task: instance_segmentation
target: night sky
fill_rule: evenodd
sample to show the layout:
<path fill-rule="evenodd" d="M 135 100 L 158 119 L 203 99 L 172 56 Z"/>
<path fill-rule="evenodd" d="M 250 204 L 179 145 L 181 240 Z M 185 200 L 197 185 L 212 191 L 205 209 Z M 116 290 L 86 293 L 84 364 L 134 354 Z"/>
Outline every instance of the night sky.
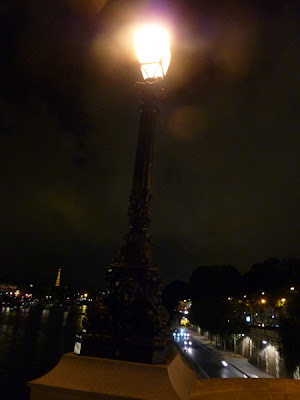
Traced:
<path fill-rule="evenodd" d="M 127 207 L 131 184 L 139 119 L 139 101 L 134 82 L 142 79 L 134 54 L 132 32 L 137 23 L 153 18 L 166 24 L 170 28 L 172 60 L 165 84 L 167 99 L 161 104 L 155 144 L 152 228 L 154 260 L 160 266 L 165 280 L 186 279 L 198 265 L 231 264 L 244 273 L 255 263 L 264 261 L 268 257 L 299 258 L 300 169 L 299 164 L 299 6 L 297 1 L 214 1 L 176 0 L 172 1 L 38 0 L 19 1 L 2 0 L 0 7 L 1 23 L 0 161 L 1 171 L 0 278 L 55 283 L 57 269 L 62 267 L 62 278 L 66 284 L 102 286 L 104 269 L 118 253 L 122 238 L 127 231 Z"/>

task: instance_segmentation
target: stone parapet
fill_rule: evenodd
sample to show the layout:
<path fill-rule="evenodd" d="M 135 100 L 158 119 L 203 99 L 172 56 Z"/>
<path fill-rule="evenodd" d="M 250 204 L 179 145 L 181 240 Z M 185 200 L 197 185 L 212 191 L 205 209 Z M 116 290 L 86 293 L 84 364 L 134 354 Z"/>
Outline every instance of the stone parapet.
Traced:
<path fill-rule="evenodd" d="M 172 400 L 189 400 L 190 392 L 196 377 L 195 372 L 186 366 L 178 353 L 168 364 L 158 365 L 146 364 L 83 356 L 76 356 L 72 352 L 64 355 L 55 368 L 45 375 L 29 383 L 31 390 L 31 400 L 74 400 L 109 399 Z"/>

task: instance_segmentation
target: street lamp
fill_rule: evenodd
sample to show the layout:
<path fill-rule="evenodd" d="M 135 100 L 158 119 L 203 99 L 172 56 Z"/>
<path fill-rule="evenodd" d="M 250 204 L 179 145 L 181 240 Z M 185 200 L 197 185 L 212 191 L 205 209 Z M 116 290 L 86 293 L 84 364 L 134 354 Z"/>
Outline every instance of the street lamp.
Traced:
<path fill-rule="evenodd" d="M 136 52 L 140 63 L 144 81 L 137 83 L 140 95 L 140 122 L 132 185 L 128 208 L 129 232 L 124 236 L 119 255 L 108 267 L 106 273 L 106 281 L 109 293 L 106 310 L 101 313 L 98 309 L 97 329 L 92 328 L 94 335 L 84 334 L 86 342 L 82 347 L 82 354 L 102 356 L 120 359 L 157 364 L 165 363 L 170 354 L 172 347 L 169 325 L 169 315 L 162 305 L 162 292 L 163 286 L 158 267 L 152 261 L 151 237 L 148 231 L 151 219 L 151 202 L 154 135 L 158 104 L 162 96 L 161 83 L 167 72 L 170 61 L 170 48 L 168 34 L 164 28 L 154 25 L 148 25 L 140 28 L 137 32 L 135 38 Z M 87 323 L 87 333 L 89 328 Z"/>

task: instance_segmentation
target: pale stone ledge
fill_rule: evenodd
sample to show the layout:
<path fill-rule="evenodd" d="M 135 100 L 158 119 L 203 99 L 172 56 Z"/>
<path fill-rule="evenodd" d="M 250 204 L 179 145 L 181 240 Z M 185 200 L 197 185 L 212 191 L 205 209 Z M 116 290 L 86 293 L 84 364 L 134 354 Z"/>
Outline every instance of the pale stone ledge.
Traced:
<path fill-rule="evenodd" d="M 82 356 L 76 356 L 72 352 L 64 355 L 56 367 L 43 376 L 29 383 L 31 390 L 31 400 L 64 400 L 109 399 L 174 400 L 189 400 L 191 389 L 196 378 L 195 373 L 184 364 L 179 354 L 174 357 L 169 364 L 159 365 L 153 365 Z"/>
<path fill-rule="evenodd" d="M 249 379 L 230 378 L 226 379 L 218 379 L 196 380 L 192 390 L 190 399 L 193 400 L 300 400 L 300 381 L 289 379 Z"/>

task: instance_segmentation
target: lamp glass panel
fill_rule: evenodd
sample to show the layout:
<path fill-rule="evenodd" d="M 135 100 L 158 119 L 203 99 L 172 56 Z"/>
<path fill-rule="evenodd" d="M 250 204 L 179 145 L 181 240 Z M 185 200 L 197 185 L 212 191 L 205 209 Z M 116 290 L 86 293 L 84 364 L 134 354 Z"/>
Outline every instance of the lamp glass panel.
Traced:
<path fill-rule="evenodd" d="M 144 79 L 153 78 L 163 78 L 164 76 L 164 75 L 161 63 L 153 63 L 149 64 L 142 64 L 141 69 L 143 76 Z"/>
<path fill-rule="evenodd" d="M 139 62 L 142 64 L 142 70 L 144 79 L 151 78 L 157 78 L 165 76 L 170 62 L 170 47 L 168 33 L 164 28 L 154 25 L 146 25 L 137 31 L 135 38 L 136 51 Z"/>

